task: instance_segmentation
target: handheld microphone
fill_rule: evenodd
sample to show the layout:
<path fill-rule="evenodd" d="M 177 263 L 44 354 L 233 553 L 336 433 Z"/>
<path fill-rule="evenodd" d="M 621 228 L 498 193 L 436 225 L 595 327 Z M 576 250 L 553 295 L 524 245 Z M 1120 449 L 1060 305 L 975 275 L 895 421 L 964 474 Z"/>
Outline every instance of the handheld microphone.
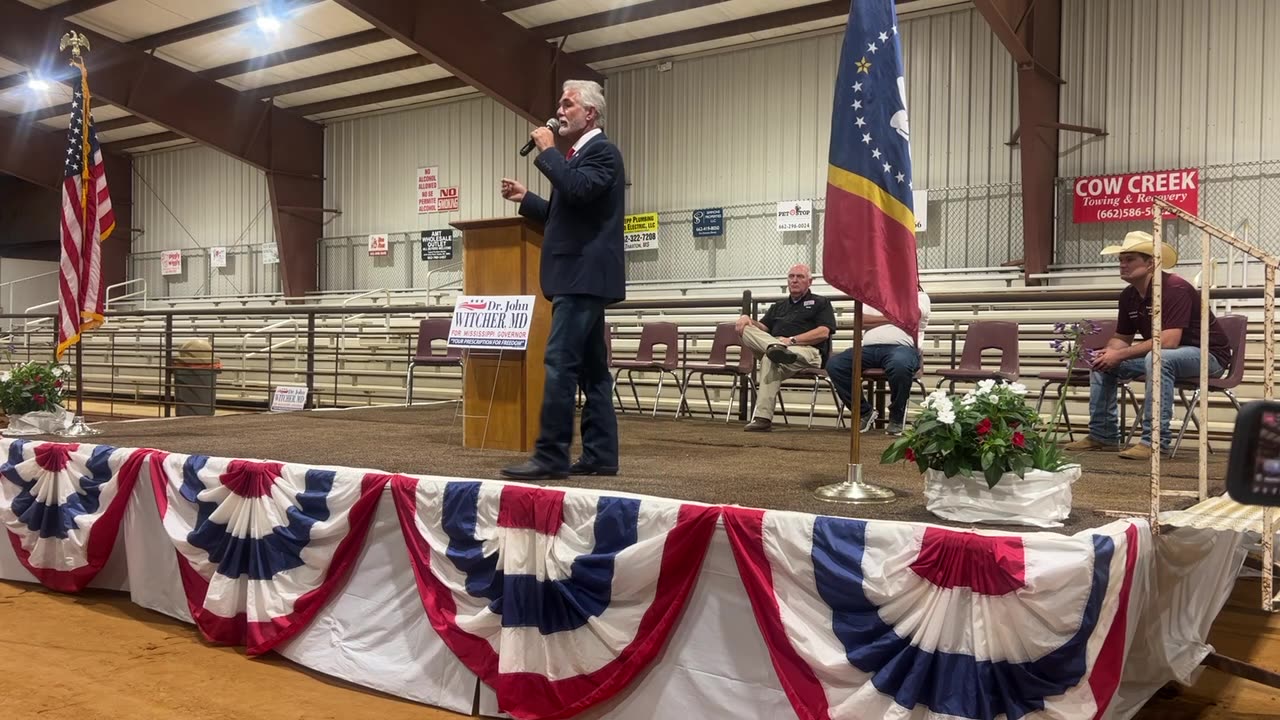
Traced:
<path fill-rule="evenodd" d="M 522 157 L 526 156 L 535 148 L 535 143 L 532 138 L 519 150 L 519 155 Z M 553 132 L 559 129 L 560 124 L 557 118 L 552 118 L 546 122 L 545 126 L 553 131 Z"/>

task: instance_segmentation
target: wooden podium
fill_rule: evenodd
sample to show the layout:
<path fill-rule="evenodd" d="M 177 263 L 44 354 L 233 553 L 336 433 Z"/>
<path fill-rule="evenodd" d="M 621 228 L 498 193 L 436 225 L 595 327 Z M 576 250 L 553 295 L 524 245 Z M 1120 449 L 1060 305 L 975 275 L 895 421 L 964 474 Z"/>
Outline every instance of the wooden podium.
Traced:
<path fill-rule="evenodd" d="M 535 301 L 527 349 L 516 351 L 478 350 L 467 354 L 464 371 L 463 404 L 463 447 L 531 451 L 538 433 L 545 375 L 544 356 L 551 315 L 551 305 L 543 296 L 539 281 L 542 229 L 538 223 L 519 217 L 458 222 L 451 224 L 463 233 L 463 294 L 468 295 L 534 295 Z"/>

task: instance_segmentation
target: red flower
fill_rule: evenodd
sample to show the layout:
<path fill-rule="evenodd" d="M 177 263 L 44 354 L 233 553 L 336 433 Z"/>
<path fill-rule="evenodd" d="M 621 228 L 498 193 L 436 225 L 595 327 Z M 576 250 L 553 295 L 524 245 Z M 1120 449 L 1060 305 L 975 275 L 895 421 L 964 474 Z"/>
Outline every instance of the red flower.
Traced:
<path fill-rule="evenodd" d="M 912 462 L 916 461 L 916 456 L 914 452 L 911 448 L 906 448 L 904 453 L 904 457 L 907 461 Z"/>
<path fill-rule="evenodd" d="M 61 388 L 63 384 L 61 380 L 56 380 L 54 383 L 54 387 L 57 388 Z"/>
<path fill-rule="evenodd" d="M 991 420 L 988 418 L 984 418 L 976 425 L 976 431 L 979 436 L 984 435 L 991 431 L 992 424 Z"/>
<path fill-rule="evenodd" d="M 1025 446 L 1025 439 L 1024 435 L 1020 432 L 1015 432 L 1012 437 L 1012 441 L 1015 446 L 1020 448 Z"/>
<path fill-rule="evenodd" d="M 45 397 L 39 393 L 35 393 L 33 396 L 33 400 L 38 404 L 43 404 L 45 401 Z"/>

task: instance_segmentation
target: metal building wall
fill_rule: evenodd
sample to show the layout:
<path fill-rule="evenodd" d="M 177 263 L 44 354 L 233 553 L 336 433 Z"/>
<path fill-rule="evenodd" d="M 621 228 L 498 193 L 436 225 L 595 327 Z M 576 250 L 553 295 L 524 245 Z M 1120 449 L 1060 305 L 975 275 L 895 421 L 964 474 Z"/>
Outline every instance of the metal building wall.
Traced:
<path fill-rule="evenodd" d="M 774 202 L 824 196 L 831 109 L 842 28 L 815 36 L 674 60 L 672 70 L 660 73 L 653 63 L 609 73 L 606 130 L 619 145 L 627 162 L 629 212 L 666 212 L 660 250 L 629 254 L 627 271 L 632 279 L 680 279 L 771 274 L 792 261 L 821 258 L 821 230 L 781 237 L 769 222 Z M 322 241 L 322 287 L 400 287 L 408 277 L 399 264 L 351 252 L 364 234 L 447 227 L 449 221 L 509 214 L 514 210 L 497 196 L 498 179 L 507 174 L 545 186 L 532 164 L 514 153 L 527 137 L 529 125 L 487 98 L 473 97 L 432 106 L 332 123 L 326 135 L 326 205 L 343 210 Z M 1021 235 L 1017 151 L 1006 146 L 1017 113 L 1013 63 L 976 10 L 964 9 L 902 19 L 901 23 L 912 123 L 916 189 L 930 189 L 930 229 L 922 238 L 921 261 L 928 267 L 987 266 L 1009 260 Z M 460 187 L 460 213 L 418 216 L 413 192 L 416 169 L 425 165 L 439 165 L 442 185 Z M 692 242 L 686 211 L 705 206 L 725 206 L 730 219 L 724 240 Z M 412 260 L 412 242 L 405 242 L 405 256 Z"/>
<path fill-rule="evenodd" d="M 277 266 L 260 266 L 260 248 L 276 241 L 265 174 L 249 165 L 205 147 L 196 146 L 135 156 L 133 186 L 135 226 L 143 231 L 134 237 L 130 265 L 130 278 L 144 278 L 153 296 L 229 295 L 279 291 Z M 183 271 L 180 275 L 162 276 L 159 253 L 164 250 L 183 250 Z M 222 270 L 209 268 L 208 247 L 228 247 L 228 266 Z"/>
<path fill-rule="evenodd" d="M 1232 229 L 1272 252 L 1280 251 L 1280 81 L 1280 47 L 1272 39 L 1280 35 L 1280 3 L 1273 0 L 1064 0 L 1063 77 L 1062 111 L 1063 121 L 1104 128 L 1109 135 L 1095 138 L 1073 133 L 1062 134 L 1055 259 L 1059 263 L 1097 263 L 1101 247 L 1118 242 L 1130 229 L 1150 230 L 1150 222 L 1072 223 L 1072 180 L 1078 176 L 1198 167 L 1201 176 L 1199 213 L 1211 222 Z M 1166 238 L 1181 250 L 1184 261 L 1200 257 L 1199 236 L 1182 222 L 1168 223 Z M 1226 257 L 1226 248 L 1214 247 L 1215 256 Z"/>

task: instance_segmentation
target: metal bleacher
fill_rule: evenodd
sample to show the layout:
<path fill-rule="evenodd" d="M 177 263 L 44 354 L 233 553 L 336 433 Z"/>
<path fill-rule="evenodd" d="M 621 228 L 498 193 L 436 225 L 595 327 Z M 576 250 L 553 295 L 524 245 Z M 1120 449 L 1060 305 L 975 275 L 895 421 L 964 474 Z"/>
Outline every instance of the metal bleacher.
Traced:
<path fill-rule="evenodd" d="M 217 406 L 252 410 L 265 408 L 275 385 L 306 384 L 310 372 L 315 407 L 346 407 L 404 403 L 406 366 L 413 353 L 418 323 L 425 316 L 449 316 L 456 290 L 378 289 L 355 293 L 323 292 L 292 299 L 274 295 L 186 298 L 151 298 L 136 288 L 112 300 L 105 326 L 87 336 L 82 349 L 86 395 L 116 402 L 161 405 L 172 390 L 165 378 L 180 343 L 196 337 L 209 341 L 222 365 L 216 385 Z M 1038 372 L 1061 367 L 1061 360 L 1050 347 L 1055 322 L 1112 317 L 1120 283 L 1051 284 L 1046 288 L 1023 288 L 1021 268 L 983 268 L 940 272 L 922 271 L 921 282 L 932 298 L 933 309 L 923 348 L 926 386 L 934 387 L 936 369 L 953 366 L 963 349 L 964 331 L 973 319 L 1011 320 L 1020 324 L 1022 378 L 1034 395 L 1039 392 Z M 670 321 L 681 327 L 681 363 L 705 361 L 716 324 L 735 318 L 745 307 L 758 315 L 785 292 L 782 278 L 631 283 L 627 302 L 609 308 L 615 358 L 633 357 L 645 322 Z M 1261 300 L 1215 300 L 1214 312 L 1234 311 L 1250 317 L 1250 343 L 1241 400 L 1261 397 Z M 456 400 L 460 392 L 458 368 L 422 368 L 418 372 L 413 401 Z M 29 319 L 7 321 L 19 355 L 40 356 L 52 347 L 51 322 Z M 838 328 L 834 348 L 837 353 L 852 344 L 853 301 L 835 300 Z M 808 419 L 811 384 L 795 382 L 788 387 L 804 392 L 786 395 L 788 412 L 801 428 Z M 1216 434 L 1229 432 L 1235 414 L 1225 399 L 1213 397 L 1210 409 L 1210 430 Z M 714 409 L 722 421 L 729 404 L 728 381 L 708 381 Z M 835 411 L 829 393 L 819 393 L 815 425 L 835 426 Z M 658 376 L 636 373 L 642 406 L 652 409 Z M 678 392 L 665 391 L 657 404 L 659 417 L 675 417 Z M 1086 391 L 1075 390 L 1069 402 L 1069 413 L 1081 422 L 1085 417 Z M 840 294 L 816 278 L 813 292 L 837 298 Z M 705 418 L 707 405 L 698 397 L 689 409 Z M 635 411 L 629 396 L 623 395 L 627 411 Z M 1047 418 L 1053 409 L 1047 402 L 1043 411 Z"/>

